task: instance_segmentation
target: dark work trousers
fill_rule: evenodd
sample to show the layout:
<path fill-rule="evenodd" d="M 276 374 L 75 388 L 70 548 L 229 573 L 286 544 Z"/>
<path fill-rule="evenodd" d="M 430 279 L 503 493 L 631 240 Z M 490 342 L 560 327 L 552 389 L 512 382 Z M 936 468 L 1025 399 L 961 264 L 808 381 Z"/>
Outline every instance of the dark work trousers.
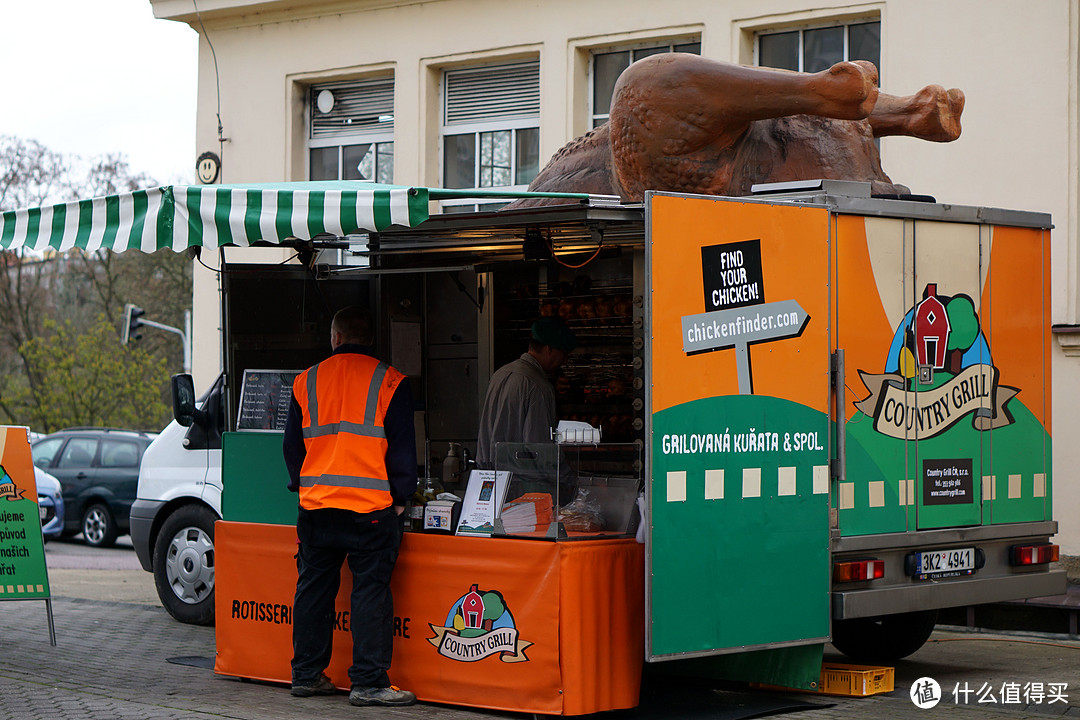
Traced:
<path fill-rule="evenodd" d="M 294 685 L 312 685 L 331 661 L 333 633 L 336 625 L 335 599 L 339 588 L 342 564 L 347 559 L 353 583 L 348 621 L 353 643 L 353 662 L 349 670 L 351 685 L 368 687 L 389 687 L 387 672 L 391 665 L 393 634 L 393 604 L 390 583 L 402 536 L 402 523 L 392 508 L 367 514 L 335 509 L 306 510 L 299 508 L 297 528 L 299 547 L 297 557 L 298 578 L 294 602 L 292 681 Z"/>

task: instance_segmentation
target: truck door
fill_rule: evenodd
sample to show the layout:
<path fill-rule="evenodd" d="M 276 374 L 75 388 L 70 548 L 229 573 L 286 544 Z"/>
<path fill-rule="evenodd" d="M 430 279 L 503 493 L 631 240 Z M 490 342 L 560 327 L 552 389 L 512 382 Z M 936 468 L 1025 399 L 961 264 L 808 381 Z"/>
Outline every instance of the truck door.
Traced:
<path fill-rule="evenodd" d="M 927 219 L 839 216 L 836 222 L 837 263 L 835 293 L 837 347 L 844 348 L 848 391 L 845 474 L 838 484 L 836 505 L 842 534 L 848 536 L 1043 519 L 1043 503 L 1047 497 L 1048 436 L 1042 428 L 1049 374 L 1040 329 L 1046 324 L 1045 263 L 1039 231 Z M 1038 512 L 1013 512 L 1026 501 Z"/>
<path fill-rule="evenodd" d="M 980 322 L 980 327 L 989 344 L 996 382 L 987 389 L 986 408 L 989 412 L 983 426 L 990 426 L 983 443 L 982 490 L 983 524 L 1001 524 L 1052 520 L 1051 364 L 1051 335 L 1046 329 L 1051 326 L 1050 230 L 1042 227 L 1011 227 L 995 225 L 983 230 L 991 238 Z"/>
<path fill-rule="evenodd" d="M 837 346 L 845 352 L 848 398 L 844 474 L 838 482 L 836 505 L 842 534 L 875 534 L 981 523 L 980 487 L 983 436 L 948 431 L 965 415 L 986 414 L 984 394 L 989 346 L 977 322 L 987 275 L 983 257 L 987 247 L 978 225 L 898 218 L 838 216 L 836 224 L 837 259 L 835 301 Z"/>
<path fill-rule="evenodd" d="M 829 282 L 829 212 L 823 207 L 780 205 L 654 193 L 646 201 L 647 344 L 646 375 L 649 456 L 647 539 L 647 656 L 652 661 L 824 643 L 829 636 L 829 491 L 830 423 Z M 808 677 L 818 678 L 820 649 L 805 666 Z"/>
<path fill-rule="evenodd" d="M 899 368 L 909 382 L 910 410 L 903 424 L 909 440 L 917 443 L 906 476 L 913 479 L 917 529 L 978 525 L 982 522 L 981 487 L 984 460 L 989 461 L 989 436 L 979 432 L 948 432 L 952 426 L 964 431 L 964 416 L 969 416 L 967 426 L 984 421 L 990 425 L 993 413 L 991 393 L 996 382 L 989 343 L 979 324 L 986 282 L 983 250 L 989 251 L 989 234 L 979 225 L 913 220 L 906 222 L 913 254 L 913 269 L 906 283 L 910 296 L 898 348 Z"/>

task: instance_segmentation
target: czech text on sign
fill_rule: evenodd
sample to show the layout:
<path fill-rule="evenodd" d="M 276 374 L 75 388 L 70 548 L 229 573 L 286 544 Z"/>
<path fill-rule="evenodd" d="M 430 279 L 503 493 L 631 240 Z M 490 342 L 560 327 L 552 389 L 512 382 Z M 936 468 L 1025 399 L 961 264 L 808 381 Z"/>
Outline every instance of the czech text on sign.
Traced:
<path fill-rule="evenodd" d="M 34 471 L 26 427 L 0 427 L 0 599 L 46 598 L 50 597 Z"/>

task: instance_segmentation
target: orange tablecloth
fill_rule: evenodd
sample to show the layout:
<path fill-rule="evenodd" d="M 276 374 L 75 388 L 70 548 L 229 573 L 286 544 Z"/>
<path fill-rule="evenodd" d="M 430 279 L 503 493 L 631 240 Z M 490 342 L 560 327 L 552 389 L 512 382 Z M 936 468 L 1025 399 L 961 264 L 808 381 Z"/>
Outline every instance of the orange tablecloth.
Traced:
<path fill-rule="evenodd" d="M 406 534 L 394 576 L 395 634 L 392 683 L 415 692 L 420 700 L 518 712 L 573 715 L 632 707 L 638 703 L 643 655 L 643 547 L 632 540 L 556 542 Z M 295 529 L 290 526 L 220 521 L 216 527 L 216 673 L 289 683 L 296 541 Z M 352 583 L 345 567 L 337 600 L 338 623 L 329 675 L 338 687 L 349 688 L 347 669 L 351 661 L 348 593 Z"/>

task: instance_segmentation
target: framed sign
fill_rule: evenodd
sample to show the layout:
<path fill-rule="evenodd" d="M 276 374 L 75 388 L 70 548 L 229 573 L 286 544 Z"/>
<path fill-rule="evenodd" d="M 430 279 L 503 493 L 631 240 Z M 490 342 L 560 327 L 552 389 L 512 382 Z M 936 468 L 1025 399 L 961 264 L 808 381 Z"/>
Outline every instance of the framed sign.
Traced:
<path fill-rule="evenodd" d="M 459 522 L 456 531 L 457 535 L 475 535 L 490 536 L 494 530 L 494 522 L 505 499 L 509 483 L 510 473 L 505 471 L 483 470 L 472 470 L 469 478 Z"/>
<path fill-rule="evenodd" d="M 292 395 L 293 381 L 303 371 L 295 370 L 249 370 L 244 371 L 237 430 L 252 431 L 283 431 L 288 414 Z"/>

